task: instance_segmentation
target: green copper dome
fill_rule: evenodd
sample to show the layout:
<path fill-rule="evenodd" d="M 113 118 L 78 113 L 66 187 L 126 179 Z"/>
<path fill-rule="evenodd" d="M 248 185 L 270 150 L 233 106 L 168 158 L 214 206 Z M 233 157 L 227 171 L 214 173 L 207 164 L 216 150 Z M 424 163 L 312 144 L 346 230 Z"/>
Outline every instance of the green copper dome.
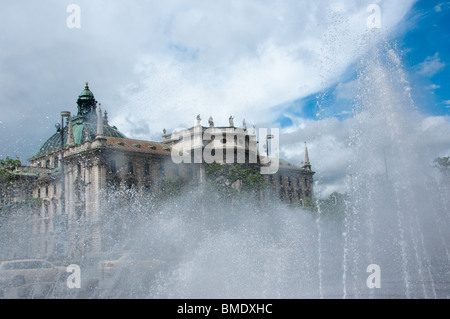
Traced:
<path fill-rule="evenodd" d="M 90 90 L 88 84 L 88 82 L 86 82 L 86 85 L 84 89 L 78 97 L 79 100 L 87 100 L 94 99 L 94 94 Z"/>
<path fill-rule="evenodd" d="M 86 119 L 94 117 L 96 117 L 97 102 L 94 97 L 94 95 L 90 89 L 89 88 L 88 83 L 87 81 L 84 89 L 78 97 L 77 101 L 78 109 L 78 116 L 82 116 Z"/>
<path fill-rule="evenodd" d="M 74 122 L 72 127 L 75 145 L 80 144 L 87 140 L 92 141 L 95 139 L 97 126 L 93 123 L 89 123 L 81 121 Z M 40 156 L 45 154 L 51 152 L 55 151 L 61 148 L 61 133 L 57 132 L 48 139 L 42 146 L 34 157 Z M 128 138 L 116 128 L 108 125 L 104 125 L 104 131 L 103 136 L 109 137 L 113 137 Z M 68 145 L 67 144 L 67 126 L 63 128 L 64 146 Z"/>
<path fill-rule="evenodd" d="M 77 103 L 78 107 L 78 114 L 70 118 L 72 125 L 72 131 L 75 145 L 81 144 L 87 140 L 92 141 L 95 139 L 97 131 L 97 119 L 98 117 L 96 103 L 94 95 L 90 90 L 87 81 L 84 89 L 78 97 Z M 59 131 L 52 135 L 42 146 L 34 157 L 36 157 L 61 149 L 61 132 Z M 128 138 L 118 130 L 116 127 L 112 127 L 108 125 L 106 117 L 102 119 L 104 124 L 103 132 L 103 136 L 108 137 Z M 67 125 L 62 129 L 63 135 L 64 146 L 67 146 L 68 129 Z"/>

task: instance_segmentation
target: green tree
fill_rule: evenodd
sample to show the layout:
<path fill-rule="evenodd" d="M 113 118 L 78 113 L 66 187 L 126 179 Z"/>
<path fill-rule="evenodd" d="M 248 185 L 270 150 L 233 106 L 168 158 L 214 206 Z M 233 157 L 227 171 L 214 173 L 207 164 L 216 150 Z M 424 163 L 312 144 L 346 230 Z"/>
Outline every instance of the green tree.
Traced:
<path fill-rule="evenodd" d="M 10 182 L 13 180 L 13 176 L 12 172 L 18 167 L 21 166 L 21 161 L 18 159 L 13 159 L 8 156 L 5 160 L 1 159 L 0 160 L 0 181 L 3 182 Z"/>
<path fill-rule="evenodd" d="M 14 183 L 15 179 L 13 172 L 16 168 L 21 166 L 21 161 L 18 159 L 13 159 L 7 156 L 6 159 L 0 159 L 0 199 L 2 204 L 7 201 L 8 195 Z"/>
<path fill-rule="evenodd" d="M 260 173 L 260 172 L 253 168 L 240 165 L 223 165 L 218 163 L 214 163 L 209 165 L 206 171 L 208 179 L 208 183 L 218 190 L 223 195 L 226 197 L 235 197 L 241 194 L 258 191 L 264 188 L 268 185 Z"/>

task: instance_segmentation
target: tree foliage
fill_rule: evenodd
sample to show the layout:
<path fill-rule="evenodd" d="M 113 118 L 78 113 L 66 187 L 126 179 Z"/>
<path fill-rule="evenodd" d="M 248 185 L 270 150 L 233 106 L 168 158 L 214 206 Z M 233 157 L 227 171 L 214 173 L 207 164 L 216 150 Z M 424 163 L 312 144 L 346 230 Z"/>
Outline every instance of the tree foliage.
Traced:
<path fill-rule="evenodd" d="M 208 183 L 216 188 L 223 194 L 227 196 L 233 197 L 240 193 L 253 192 L 267 187 L 267 183 L 259 172 L 253 168 L 239 165 L 223 165 L 218 163 L 214 163 L 209 165 L 206 171 L 208 179 Z"/>
<path fill-rule="evenodd" d="M 6 159 L 0 159 L 0 183 L 7 183 L 13 181 L 13 176 L 12 172 L 18 167 L 21 166 L 21 161 L 18 159 L 13 159 L 9 157 L 6 157 Z"/>
<path fill-rule="evenodd" d="M 13 159 L 7 156 L 6 159 L 0 159 L 0 202 L 3 206 L 7 200 L 9 194 L 12 186 L 15 179 L 13 173 L 13 172 L 17 167 L 21 166 L 21 161 L 18 159 Z"/>

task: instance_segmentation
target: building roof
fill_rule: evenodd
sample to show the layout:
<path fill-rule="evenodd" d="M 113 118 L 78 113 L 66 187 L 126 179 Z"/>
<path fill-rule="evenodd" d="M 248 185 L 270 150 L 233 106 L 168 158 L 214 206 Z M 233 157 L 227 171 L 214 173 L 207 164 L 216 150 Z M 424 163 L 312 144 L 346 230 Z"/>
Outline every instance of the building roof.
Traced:
<path fill-rule="evenodd" d="M 81 144 L 87 140 L 91 141 L 95 139 L 97 132 L 97 122 L 99 114 L 96 113 L 96 103 L 94 96 L 86 81 L 86 86 L 77 98 L 78 110 L 77 115 L 70 118 L 72 126 L 73 141 L 75 145 Z M 39 157 L 56 151 L 61 149 L 61 130 L 51 136 L 41 147 L 33 158 Z M 108 125 L 106 115 L 103 121 L 103 136 L 108 137 L 126 138 L 126 136 L 115 128 Z M 68 141 L 68 125 L 62 129 L 63 141 L 65 147 Z"/>
<path fill-rule="evenodd" d="M 85 121 L 81 118 L 73 117 L 75 118 L 72 122 L 72 128 L 74 140 L 75 145 L 83 143 L 87 138 L 91 141 L 95 139 L 97 127 L 97 124 L 91 123 Z M 57 132 L 50 137 L 41 147 L 37 153 L 34 157 L 38 157 L 55 151 L 61 148 L 61 133 Z M 103 136 L 108 137 L 115 137 L 123 139 L 127 139 L 125 135 L 119 131 L 118 131 L 116 127 L 112 127 L 108 125 L 104 125 L 104 129 Z M 68 129 L 67 126 L 63 129 L 64 145 L 67 146 L 67 131 Z"/>
<path fill-rule="evenodd" d="M 87 82 L 86 81 L 86 85 L 84 89 L 80 94 L 78 97 L 79 100 L 87 100 L 94 99 L 94 94 L 90 90 Z"/>
<path fill-rule="evenodd" d="M 116 149 L 122 151 L 128 151 L 142 153 L 148 153 L 164 155 L 170 155 L 171 151 L 168 145 L 164 143 L 155 142 L 151 141 L 147 141 L 132 139 L 117 137 L 108 136 L 106 139 L 106 144 L 108 148 Z"/>

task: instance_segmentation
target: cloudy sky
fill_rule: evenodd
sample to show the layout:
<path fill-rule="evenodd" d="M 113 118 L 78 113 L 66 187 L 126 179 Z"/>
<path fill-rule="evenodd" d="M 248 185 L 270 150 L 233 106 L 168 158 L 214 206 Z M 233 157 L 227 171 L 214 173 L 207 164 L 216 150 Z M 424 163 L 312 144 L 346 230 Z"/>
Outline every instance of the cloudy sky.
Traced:
<path fill-rule="evenodd" d="M 304 156 L 303 142 L 308 141 L 310 158 L 316 174 L 316 193 L 324 198 L 334 191 L 346 191 L 350 165 L 354 160 L 365 161 L 367 154 L 354 151 L 354 131 L 371 118 L 385 119 L 388 114 L 396 114 L 396 124 L 408 118 L 410 142 L 430 161 L 437 156 L 450 156 L 449 124 L 450 96 L 450 45 L 450 2 L 425 0 L 330 0 L 312 1 L 290 0 L 171 0 L 167 1 L 109 0 L 74 1 L 50 0 L 20 0 L 3 3 L 0 16 L 0 157 L 17 156 L 24 160 L 34 155 L 47 138 L 55 132 L 54 124 L 60 120 L 60 110 L 76 111 L 76 100 L 87 80 L 96 98 L 108 112 L 110 122 L 130 138 L 160 141 L 163 128 L 169 130 L 193 125 L 199 113 L 205 124 L 212 115 L 217 125 L 227 125 L 230 114 L 239 125 L 244 118 L 249 125 L 281 128 L 280 144 L 282 157 L 298 165 Z M 379 103 L 388 104 L 394 100 L 403 108 L 372 113 L 377 107 L 367 102 L 371 94 L 384 95 L 389 96 Z M 400 76 L 402 84 L 394 90 L 377 76 L 367 76 L 370 68 L 394 82 Z M 80 10 L 79 21 L 67 7 L 76 4 Z M 368 130 L 370 138 L 380 140 L 379 134 Z M 375 163 L 383 163 L 383 157 L 375 156 Z"/>

